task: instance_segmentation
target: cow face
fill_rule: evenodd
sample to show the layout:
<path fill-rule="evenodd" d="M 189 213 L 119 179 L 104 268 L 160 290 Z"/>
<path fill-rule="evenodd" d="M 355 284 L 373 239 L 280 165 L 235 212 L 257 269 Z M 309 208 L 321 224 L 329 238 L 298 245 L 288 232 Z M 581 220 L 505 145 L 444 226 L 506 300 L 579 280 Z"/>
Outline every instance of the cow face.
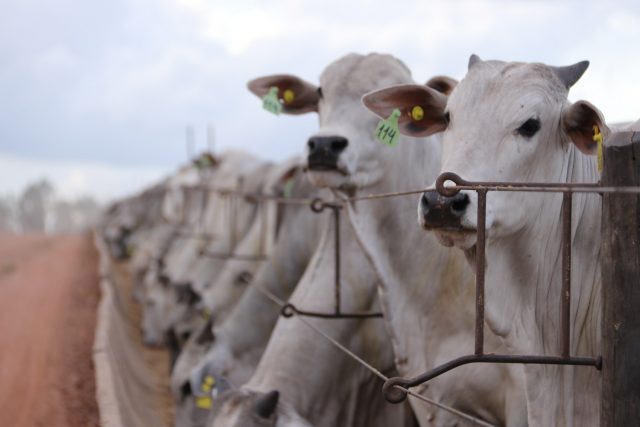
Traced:
<path fill-rule="evenodd" d="M 371 185 L 381 179 L 385 172 L 382 162 L 384 147 L 373 137 L 377 120 L 362 107 L 360 100 L 365 93 L 380 87 L 411 81 L 410 73 L 406 66 L 396 59 L 388 55 L 372 54 L 366 56 L 355 54 L 350 54 L 329 65 L 321 75 L 319 87 L 293 76 L 285 75 L 264 77 L 250 82 L 248 88 L 258 96 L 264 96 L 271 87 L 277 87 L 284 113 L 295 114 L 314 111 L 318 113 L 320 129 L 306 141 L 307 166 L 311 182 L 316 186 L 350 190 Z"/>
<path fill-rule="evenodd" d="M 222 393 L 214 403 L 208 426 L 213 427 L 223 426 L 228 427 L 305 427 L 311 425 L 303 419 L 288 405 L 280 400 L 278 391 L 274 390 L 267 393 L 263 393 L 242 389 Z"/>
<path fill-rule="evenodd" d="M 572 180 L 566 166 L 568 157 L 595 154 L 596 144 L 593 140 L 594 125 L 605 134 L 609 132 L 599 111 L 583 100 L 572 105 L 567 100 L 568 90 L 586 70 L 588 63 L 583 62 L 567 67 L 553 67 L 536 63 L 509 63 L 497 61 L 482 61 L 475 55 L 470 58 L 468 74 L 447 98 L 427 87 L 405 86 L 390 88 L 367 95 L 362 101 L 373 111 L 381 115 L 382 107 L 408 109 L 419 104 L 425 112 L 423 120 L 405 123 L 400 129 L 402 133 L 419 136 L 442 132 L 443 157 L 441 170 L 456 173 L 466 180 L 481 181 L 561 182 Z M 419 221 L 424 228 L 436 230 L 441 243 L 468 249 L 475 245 L 477 217 L 477 194 L 473 191 L 462 191 L 453 197 L 441 197 L 434 190 L 423 194 L 419 203 Z M 490 237 L 499 237 L 517 233 L 541 215 L 541 198 L 549 196 L 534 194 L 495 192 L 488 195 L 486 225 Z M 585 160 L 585 167 L 596 167 Z"/>
<path fill-rule="evenodd" d="M 150 280 L 146 277 L 142 322 L 143 343 L 150 346 L 159 346 L 164 344 L 165 338 L 170 332 L 176 334 L 177 344 L 184 343 L 188 338 L 190 333 L 199 322 L 197 306 L 200 302 L 200 296 L 192 288 L 190 284 L 177 285 L 170 283 L 166 276 L 161 275 L 159 280 Z"/>

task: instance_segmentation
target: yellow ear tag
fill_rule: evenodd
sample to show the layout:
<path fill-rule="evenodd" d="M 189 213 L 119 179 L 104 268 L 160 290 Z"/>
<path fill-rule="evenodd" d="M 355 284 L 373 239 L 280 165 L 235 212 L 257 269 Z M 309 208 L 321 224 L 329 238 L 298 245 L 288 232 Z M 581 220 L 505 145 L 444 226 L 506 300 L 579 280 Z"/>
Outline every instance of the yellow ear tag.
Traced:
<path fill-rule="evenodd" d="M 200 397 L 196 397 L 196 401 L 195 402 L 197 407 L 201 409 L 211 409 L 212 407 L 213 400 L 211 397 L 207 396 L 198 396 Z"/>
<path fill-rule="evenodd" d="M 290 89 L 288 89 L 284 91 L 283 98 L 284 102 L 288 104 L 294 101 L 295 97 L 295 93 Z"/>
<path fill-rule="evenodd" d="M 597 142 L 597 159 L 598 171 L 602 173 L 603 167 L 603 137 L 598 126 L 594 124 L 593 129 L 594 134 L 593 137 L 593 141 Z"/>
<path fill-rule="evenodd" d="M 415 121 L 419 121 L 423 119 L 424 117 L 424 111 L 422 107 L 418 105 L 417 105 L 412 108 L 411 113 L 411 118 Z"/>
<path fill-rule="evenodd" d="M 126 254 L 127 256 L 131 256 L 134 253 L 135 249 L 134 245 L 130 243 L 128 243 L 125 248 Z"/>
<path fill-rule="evenodd" d="M 280 114 L 282 110 L 282 106 L 278 97 L 278 87 L 271 87 L 266 95 L 262 98 L 263 102 L 263 109 L 264 109 L 276 115 Z"/>
<path fill-rule="evenodd" d="M 215 379 L 212 375 L 207 375 L 203 380 L 201 386 L 201 390 L 207 394 L 203 396 L 196 396 L 195 402 L 197 407 L 201 409 L 212 409 L 213 398 L 211 395 L 211 391 L 215 384 Z"/>
<path fill-rule="evenodd" d="M 205 320 L 209 320 L 212 314 L 210 309 L 208 308 L 203 308 L 201 311 L 201 317 Z"/>
<path fill-rule="evenodd" d="M 376 136 L 381 142 L 390 146 L 395 146 L 399 137 L 398 120 L 401 114 L 400 110 L 396 108 L 392 112 L 390 116 L 386 119 L 381 120 L 378 124 L 376 128 Z"/>

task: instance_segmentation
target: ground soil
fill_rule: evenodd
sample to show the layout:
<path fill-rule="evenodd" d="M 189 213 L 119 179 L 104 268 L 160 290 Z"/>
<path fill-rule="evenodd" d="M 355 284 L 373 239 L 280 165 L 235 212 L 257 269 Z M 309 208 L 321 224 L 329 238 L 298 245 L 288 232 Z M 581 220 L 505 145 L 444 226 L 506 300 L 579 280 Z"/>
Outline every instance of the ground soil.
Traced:
<path fill-rule="evenodd" d="M 89 235 L 77 236 L 10 235 L 0 234 L 0 426 L 25 427 L 85 427 L 98 426 L 98 411 L 95 399 L 94 370 L 92 362 L 92 348 L 99 294 L 96 251 Z"/>

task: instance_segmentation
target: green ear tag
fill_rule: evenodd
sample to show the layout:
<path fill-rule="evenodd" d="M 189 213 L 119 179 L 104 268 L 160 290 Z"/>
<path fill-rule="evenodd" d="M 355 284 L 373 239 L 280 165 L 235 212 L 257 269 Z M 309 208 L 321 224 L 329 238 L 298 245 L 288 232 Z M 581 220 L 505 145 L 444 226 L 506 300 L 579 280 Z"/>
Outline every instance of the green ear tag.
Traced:
<path fill-rule="evenodd" d="M 285 198 L 290 198 L 292 194 L 294 185 L 295 185 L 295 182 L 293 178 L 289 178 L 286 182 L 284 186 L 284 190 L 283 194 Z"/>
<path fill-rule="evenodd" d="M 376 136 L 381 142 L 390 146 L 395 146 L 400 135 L 398 127 L 398 120 L 401 114 L 400 110 L 396 108 L 392 112 L 390 116 L 386 119 L 381 120 L 378 124 L 376 128 Z"/>
<path fill-rule="evenodd" d="M 263 109 L 264 109 L 276 115 L 280 114 L 282 110 L 282 106 L 278 97 L 278 87 L 271 87 L 266 95 L 262 98 L 263 102 Z"/>

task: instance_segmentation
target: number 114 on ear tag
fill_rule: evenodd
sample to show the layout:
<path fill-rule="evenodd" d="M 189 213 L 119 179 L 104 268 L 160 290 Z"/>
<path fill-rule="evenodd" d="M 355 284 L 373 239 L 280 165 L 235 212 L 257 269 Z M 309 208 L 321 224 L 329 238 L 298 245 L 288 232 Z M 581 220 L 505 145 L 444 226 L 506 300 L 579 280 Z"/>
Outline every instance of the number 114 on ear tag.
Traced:
<path fill-rule="evenodd" d="M 386 119 L 381 120 L 378 124 L 376 128 L 376 137 L 383 143 L 393 147 L 396 145 L 400 134 L 398 126 L 398 120 L 401 114 L 400 110 L 396 108 L 392 112 L 390 116 Z"/>
<path fill-rule="evenodd" d="M 263 102 L 263 109 L 264 109 L 276 115 L 280 114 L 282 110 L 282 105 L 278 97 L 278 87 L 270 87 L 268 93 L 262 98 Z"/>

